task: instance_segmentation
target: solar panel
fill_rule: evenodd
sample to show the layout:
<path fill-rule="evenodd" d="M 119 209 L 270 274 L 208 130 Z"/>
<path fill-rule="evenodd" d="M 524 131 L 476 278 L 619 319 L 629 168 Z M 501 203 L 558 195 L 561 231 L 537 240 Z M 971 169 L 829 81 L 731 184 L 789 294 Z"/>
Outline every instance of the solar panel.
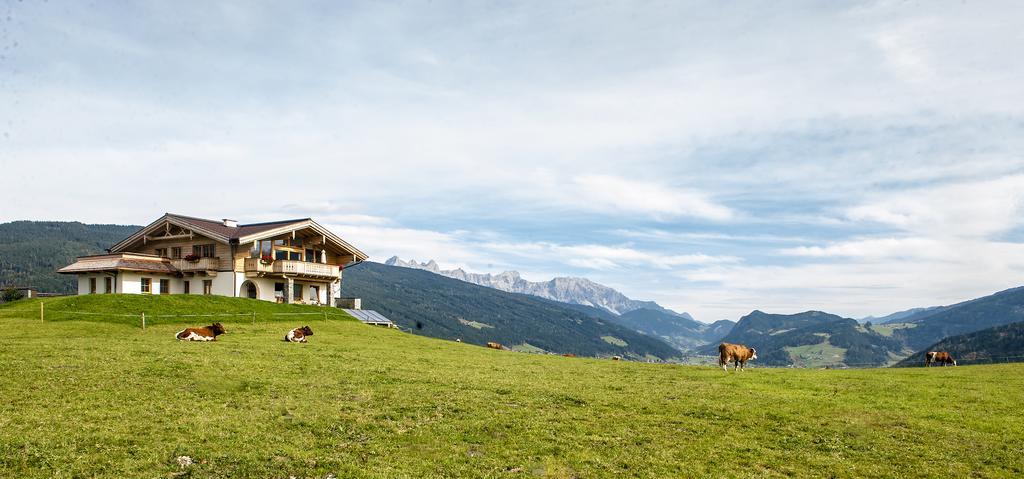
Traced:
<path fill-rule="evenodd" d="M 369 310 L 342 309 L 347 313 L 355 317 L 362 322 L 368 324 L 394 326 L 393 322 L 376 311 Z"/>

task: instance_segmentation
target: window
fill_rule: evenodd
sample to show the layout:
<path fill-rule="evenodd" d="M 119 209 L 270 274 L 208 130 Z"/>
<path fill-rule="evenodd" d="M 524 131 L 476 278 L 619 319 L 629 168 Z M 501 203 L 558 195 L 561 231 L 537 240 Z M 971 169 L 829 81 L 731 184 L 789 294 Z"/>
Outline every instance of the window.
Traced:
<path fill-rule="evenodd" d="M 279 250 L 275 250 L 274 260 L 287 260 L 288 258 L 288 253 L 287 251 Z"/>
<path fill-rule="evenodd" d="M 140 281 L 140 288 L 142 293 L 150 293 L 151 291 L 151 279 L 149 278 L 141 278 Z"/>
<path fill-rule="evenodd" d="M 319 303 L 319 286 L 310 286 L 309 291 L 309 299 L 312 301 Z"/>
<path fill-rule="evenodd" d="M 316 254 L 315 250 L 311 249 L 306 249 L 305 252 L 305 261 L 308 262 L 316 262 Z"/>
<path fill-rule="evenodd" d="M 203 245 L 193 245 L 193 254 L 194 254 L 200 257 L 210 257 L 208 258 L 216 257 L 216 244 L 205 244 Z"/>
<path fill-rule="evenodd" d="M 302 285 L 300 284 L 294 284 L 293 287 L 293 298 L 298 299 L 296 300 L 301 300 L 302 296 Z"/>
<path fill-rule="evenodd" d="M 160 279 L 160 294 L 170 294 L 170 284 L 169 279 Z"/>
<path fill-rule="evenodd" d="M 96 278 L 89 278 L 89 294 L 94 294 L 96 293 L 97 285 Z"/>
<path fill-rule="evenodd" d="M 186 280 L 183 283 L 183 293 L 186 294 L 190 294 L 190 281 Z"/>
<path fill-rule="evenodd" d="M 203 283 L 203 294 L 206 295 L 211 295 L 212 293 L 212 280 L 204 280 Z"/>
<path fill-rule="evenodd" d="M 182 258 L 181 252 L 182 254 L 182 248 L 180 247 L 172 247 L 171 250 L 171 258 L 178 259 Z"/>
<path fill-rule="evenodd" d="M 283 283 L 275 283 L 275 297 L 282 297 L 284 296 L 285 284 Z"/>
<path fill-rule="evenodd" d="M 302 259 L 302 254 L 299 252 L 289 252 L 289 257 L 288 259 L 295 261 L 301 261 Z"/>
<path fill-rule="evenodd" d="M 105 289 L 103 293 L 108 294 L 112 292 L 112 279 L 108 277 L 104 279 L 104 283 Z"/>
<path fill-rule="evenodd" d="M 167 249 L 165 248 L 156 248 L 154 253 L 158 256 L 163 257 L 167 257 Z"/>

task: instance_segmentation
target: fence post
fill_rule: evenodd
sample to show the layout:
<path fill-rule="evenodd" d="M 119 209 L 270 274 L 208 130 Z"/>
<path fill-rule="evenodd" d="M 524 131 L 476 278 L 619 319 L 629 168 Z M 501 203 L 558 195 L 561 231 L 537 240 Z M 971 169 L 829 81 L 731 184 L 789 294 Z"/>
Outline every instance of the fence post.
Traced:
<path fill-rule="evenodd" d="M 44 303 L 42 302 L 40 302 L 40 318 L 41 324 L 44 320 Z"/>
<path fill-rule="evenodd" d="M 254 310 L 252 313 L 252 324 L 255 325 L 256 323 L 256 313 Z"/>
<path fill-rule="evenodd" d="M 142 324 L 142 328 L 144 332 L 146 328 L 145 314 L 143 311 L 141 314 Z"/>
<path fill-rule="evenodd" d="M 323 312 L 323 313 L 325 324 L 327 321 L 327 313 L 325 309 Z"/>

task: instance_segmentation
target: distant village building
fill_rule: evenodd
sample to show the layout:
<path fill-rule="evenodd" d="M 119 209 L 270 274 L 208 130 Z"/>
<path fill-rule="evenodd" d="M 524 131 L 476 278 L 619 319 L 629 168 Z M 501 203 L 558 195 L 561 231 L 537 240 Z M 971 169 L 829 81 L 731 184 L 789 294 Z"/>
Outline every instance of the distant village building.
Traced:
<path fill-rule="evenodd" d="M 190 217 L 169 213 L 110 248 L 108 254 L 79 257 L 75 263 L 60 269 L 59 273 L 77 275 L 79 295 L 115 293 L 142 294 L 200 294 L 250 298 L 288 303 L 332 305 L 340 295 L 343 266 L 366 260 L 367 255 L 311 219 L 301 219 L 242 225 L 227 219 L 220 221 Z"/>

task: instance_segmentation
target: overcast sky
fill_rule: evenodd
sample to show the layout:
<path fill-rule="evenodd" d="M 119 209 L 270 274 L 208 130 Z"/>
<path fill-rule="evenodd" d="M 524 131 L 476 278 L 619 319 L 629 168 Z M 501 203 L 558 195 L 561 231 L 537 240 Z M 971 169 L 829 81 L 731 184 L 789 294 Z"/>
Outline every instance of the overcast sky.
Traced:
<path fill-rule="evenodd" d="M 166 211 L 247 222 L 311 216 L 382 262 L 392 254 L 485 273 L 517 269 L 530 281 L 581 275 L 707 321 L 736 318 L 755 309 L 785 313 L 816 309 L 856 317 L 959 301 L 1024 284 L 1024 5 L 1011 1 L 789 2 L 353 2 L 240 2 L 9 2 L 0 10 L 0 222 L 24 219 L 146 224 Z"/>

